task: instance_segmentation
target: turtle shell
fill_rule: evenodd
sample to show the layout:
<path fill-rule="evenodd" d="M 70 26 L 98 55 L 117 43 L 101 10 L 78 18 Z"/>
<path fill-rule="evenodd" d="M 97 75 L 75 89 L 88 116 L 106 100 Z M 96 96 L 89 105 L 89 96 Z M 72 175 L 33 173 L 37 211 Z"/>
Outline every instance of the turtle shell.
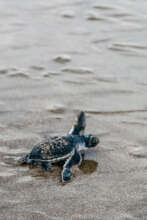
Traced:
<path fill-rule="evenodd" d="M 67 158 L 72 154 L 74 146 L 73 142 L 73 138 L 70 136 L 65 136 L 61 137 L 53 137 L 44 141 L 44 142 L 38 144 L 34 146 L 30 154 L 29 159 L 39 161 L 57 162 L 61 160 L 63 160 Z"/>

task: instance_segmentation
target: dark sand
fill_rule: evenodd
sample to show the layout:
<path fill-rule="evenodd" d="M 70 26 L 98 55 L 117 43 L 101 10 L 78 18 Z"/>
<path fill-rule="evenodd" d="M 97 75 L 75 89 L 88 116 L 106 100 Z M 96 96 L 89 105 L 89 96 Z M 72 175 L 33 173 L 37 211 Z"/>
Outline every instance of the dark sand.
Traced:
<path fill-rule="evenodd" d="M 147 92 L 147 1 L 120 0 L 100 1 L 63 0 L 41 1 L 0 0 L 0 115 L 0 220 L 113 220 L 147 220 Z M 86 131 L 98 135 L 101 141 L 98 147 L 87 152 L 85 160 L 81 167 L 73 169 L 74 176 L 71 182 L 63 186 L 60 181 L 61 168 L 55 167 L 52 173 L 46 174 L 39 168 L 32 169 L 26 166 L 16 166 L 12 163 L 12 159 L 16 159 L 30 151 L 33 145 L 48 136 L 66 134 L 70 128 L 75 115 L 79 110 L 85 110 L 87 117 L 87 127 Z"/>

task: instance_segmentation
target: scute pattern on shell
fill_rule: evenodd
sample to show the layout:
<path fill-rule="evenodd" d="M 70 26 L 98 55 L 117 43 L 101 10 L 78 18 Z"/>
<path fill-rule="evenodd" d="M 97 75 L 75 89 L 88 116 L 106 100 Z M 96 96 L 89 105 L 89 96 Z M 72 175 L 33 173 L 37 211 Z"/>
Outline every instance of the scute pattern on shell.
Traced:
<path fill-rule="evenodd" d="M 30 154 L 30 159 L 34 159 L 51 160 L 57 158 L 59 158 L 68 155 L 71 151 L 72 153 L 73 147 L 73 142 L 72 137 L 68 136 L 64 136 L 62 137 L 55 137 L 48 139 L 45 141 L 39 144 L 38 144 L 33 148 L 31 153 Z"/>

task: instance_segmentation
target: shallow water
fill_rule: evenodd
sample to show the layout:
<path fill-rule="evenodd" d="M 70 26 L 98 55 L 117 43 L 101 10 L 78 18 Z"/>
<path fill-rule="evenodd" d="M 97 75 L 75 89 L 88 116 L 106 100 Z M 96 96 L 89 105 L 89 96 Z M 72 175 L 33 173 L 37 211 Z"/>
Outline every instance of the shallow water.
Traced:
<path fill-rule="evenodd" d="M 95 219 L 102 220 L 143 220 L 147 219 L 147 152 L 146 148 L 147 108 L 146 100 L 147 88 L 147 76 L 146 72 L 147 66 L 147 43 L 146 39 L 147 33 L 147 4 L 145 0 L 140 1 L 126 0 L 92 1 L 72 0 L 37 1 L 0 0 L 0 124 L 0 219 L 12 220 L 37 219 L 64 219 L 81 220 L 86 219 L 91 220 Z M 60 182 L 61 169 L 56 166 L 52 173 L 46 174 L 38 168 L 31 169 L 26 166 L 15 166 L 12 161 L 32 150 L 32 146 L 44 138 L 53 135 L 64 135 L 70 130 L 73 119 L 79 110 L 85 110 L 87 118 L 87 132 L 94 133 L 100 137 L 100 143 L 98 147 L 86 153 L 85 161 L 80 168 L 73 168 L 73 181 L 63 186 Z"/>

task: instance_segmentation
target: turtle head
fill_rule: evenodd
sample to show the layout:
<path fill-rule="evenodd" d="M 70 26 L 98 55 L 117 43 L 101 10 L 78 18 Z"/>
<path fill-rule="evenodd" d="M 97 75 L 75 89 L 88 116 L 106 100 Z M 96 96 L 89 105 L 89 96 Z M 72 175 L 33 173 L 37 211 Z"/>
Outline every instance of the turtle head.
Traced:
<path fill-rule="evenodd" d="M 84 135 L 84 138 L 86 145 L 87 148 L 95 147 L 99 142 L 99 138 L 91 134 L 87 134 L 89 135 Z"/>

